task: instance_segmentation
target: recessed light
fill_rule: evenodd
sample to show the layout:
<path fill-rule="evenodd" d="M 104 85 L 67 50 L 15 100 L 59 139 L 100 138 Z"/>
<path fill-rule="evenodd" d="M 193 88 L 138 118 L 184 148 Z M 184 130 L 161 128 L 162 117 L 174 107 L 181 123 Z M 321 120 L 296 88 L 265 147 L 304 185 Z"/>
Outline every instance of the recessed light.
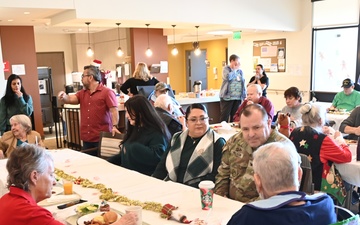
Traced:
<path fill-rule="evenodd" d="M 29 15 L 31 13 L 29 12 L 24 12 L 25 15 Z"/>
<path fill-rule="evenodd" d="M 9 19 L 6 21 L 11 22 L 13 21 L 13 19 Z"/>

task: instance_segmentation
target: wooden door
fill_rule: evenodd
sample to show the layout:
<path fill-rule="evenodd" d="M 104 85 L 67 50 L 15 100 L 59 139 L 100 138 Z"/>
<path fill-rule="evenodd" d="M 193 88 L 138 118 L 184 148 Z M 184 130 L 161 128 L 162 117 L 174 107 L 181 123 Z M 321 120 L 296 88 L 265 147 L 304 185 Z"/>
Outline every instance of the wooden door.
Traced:
<path fill-rule="evenodd" d="M 52 95 L 57 96 L 58 93 L 65 90 L 66 81 L 64 57 L 64 52 L 38 52 L 37 54 L 36 52 L 37 58 L 37 66 L 40 67 L 51 67 L 52 71 L 53 92 Z M 57 102 L 56 106 L 60 106 L 59 102 Z"/>

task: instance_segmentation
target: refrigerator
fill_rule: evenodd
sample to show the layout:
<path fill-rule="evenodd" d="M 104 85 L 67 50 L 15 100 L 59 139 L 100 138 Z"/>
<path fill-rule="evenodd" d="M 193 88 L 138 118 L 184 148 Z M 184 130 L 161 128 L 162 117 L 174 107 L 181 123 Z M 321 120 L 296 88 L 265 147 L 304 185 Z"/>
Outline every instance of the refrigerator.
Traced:
<path fill-rule="evenodd" d="M 54 125 L 54 118 L 53 109 L 54 103 L 56 108 L 56 96 L 54 96 L 53 89 L 51 70 L 51 68 L 49 67 L 37 67 L 38 75 L 39 92 L 40 96 L 41 107 L 42 117 L 43 127 L 47 127 L 49 128 L 49 132 L 52 133 L 52 128 Z M 55 101 L 52 99 L 55 98 Z"/>

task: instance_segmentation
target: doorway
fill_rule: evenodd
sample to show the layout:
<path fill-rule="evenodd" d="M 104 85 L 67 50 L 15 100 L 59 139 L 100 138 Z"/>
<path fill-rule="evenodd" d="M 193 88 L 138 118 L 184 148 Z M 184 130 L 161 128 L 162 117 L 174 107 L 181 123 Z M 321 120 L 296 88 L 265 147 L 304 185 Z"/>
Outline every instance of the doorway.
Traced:
<path fill-rule="evenodd" d="M 207 88 L 207 69 L 205 61 L 206 59 L 206 50 L 201 50 L 201 54 L 197 56 L 197 55 L 194 54 L 194 51 L 187 50 L 186 53 L 186 85 L 186 90 L 187 92 L 191 92 L 193 91 L 193 87 L 194 81 L 198 81 L 198 80 L 202 81 L 202 85 L 201 86 L 202 90 L 208 89 Z"/>
<path fill-rule="evenodd" d="M 57 92 L 58 93 L 65 90 L 66 81 L 64 57 L 64 52 L 38 52 L 40 53 L 36 53 L 37 59 L 37 66 L 40 67 L 51 67 L 53 87 L 53 93 L 50 93 L 54 96 L 57 96 Z M 56 102 L 56 106 L 59 106 L 59 102 Z"/>

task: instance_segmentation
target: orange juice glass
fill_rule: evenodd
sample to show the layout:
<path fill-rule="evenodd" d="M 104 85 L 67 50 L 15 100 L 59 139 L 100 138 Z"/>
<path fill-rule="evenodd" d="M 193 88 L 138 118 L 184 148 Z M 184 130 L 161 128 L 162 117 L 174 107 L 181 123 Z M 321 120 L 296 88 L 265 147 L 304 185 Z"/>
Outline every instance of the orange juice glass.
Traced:
<path fill-rule="evenodd" d="M 63 180 L 64 195 L 69 195 L 73 194 L 73 182 L 70 180 Z"/>

